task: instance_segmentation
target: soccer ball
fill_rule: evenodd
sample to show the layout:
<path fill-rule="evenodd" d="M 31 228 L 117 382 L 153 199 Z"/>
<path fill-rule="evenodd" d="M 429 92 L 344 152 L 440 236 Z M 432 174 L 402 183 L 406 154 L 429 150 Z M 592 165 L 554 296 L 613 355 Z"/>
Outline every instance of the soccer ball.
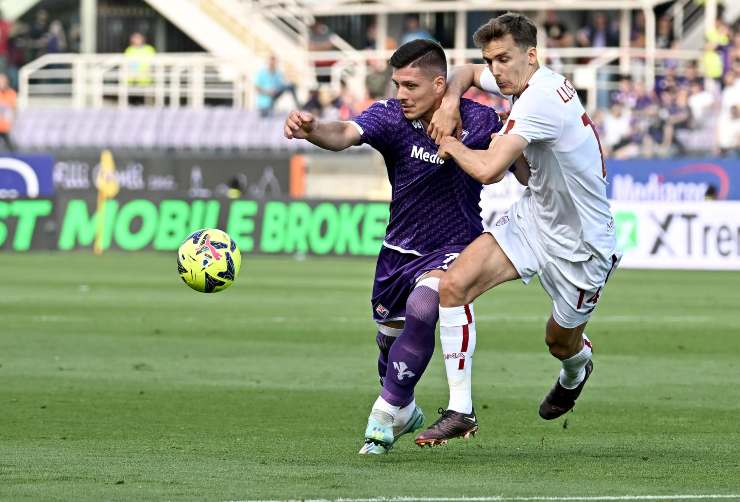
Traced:
<path fill-rule="evenodd" d="M 177 262 L 179 275 L 187 285 L 196 291 L 208 293 L 218 292 L 229 287 L 234 281 L 239 272 L 241 263 L 241 254 L 235 242 L 224 231 L 217 229 L 201 229 L 191 234 L 178 249 Z"/>

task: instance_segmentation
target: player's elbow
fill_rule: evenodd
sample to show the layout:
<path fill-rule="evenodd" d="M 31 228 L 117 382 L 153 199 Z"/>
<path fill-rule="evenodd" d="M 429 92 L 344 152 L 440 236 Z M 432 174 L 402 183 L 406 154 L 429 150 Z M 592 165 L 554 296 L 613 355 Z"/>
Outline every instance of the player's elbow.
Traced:
<path fill-rule="evenodd" d="M 482 173 L 479 177 L 480 182 L 487 185 L 499 182 L 505 177 L 505 173 L 492 172 L 489 170 Z"/>

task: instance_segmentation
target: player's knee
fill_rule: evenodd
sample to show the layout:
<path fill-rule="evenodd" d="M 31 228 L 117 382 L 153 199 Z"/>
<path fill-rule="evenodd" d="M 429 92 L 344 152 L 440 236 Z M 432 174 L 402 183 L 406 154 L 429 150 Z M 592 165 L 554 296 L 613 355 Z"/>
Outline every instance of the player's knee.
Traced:
<path fill-rule="evenodd" d="M 465 289 L 460 280 L 453 274 L 448 272 L 441 280 L 439 286 L 440 304 L 444 306 L 457 306 L 467 304 Z"/>
<path fill-rule="evenodd" d="M 421 285 L 414 289 L 407 302 L 406 309 L 406 314 L 407 318 L 413 318 L 430 325 L 435 325 L 437 321 L 439 309 L 439 293 L 434 289 Z"/>
<path fill-rule="evenodd" d="M 554 332 L 548 329 L 545 336 L 545 342 L 547 345 L 552 356 L 558 359 L 563 360 L 569 358 L 580 350 L 578 346 L 579 338 L 571 333 L 562 333 Z"/>
<path fill-rule="evenodd" d="M 560 340 L 556 337 L 548 333 L 545 337 L 545 341 L 552 356 L 561 360 L 567 358 L 569 349 L 565 346 L 561 344 Z"/>

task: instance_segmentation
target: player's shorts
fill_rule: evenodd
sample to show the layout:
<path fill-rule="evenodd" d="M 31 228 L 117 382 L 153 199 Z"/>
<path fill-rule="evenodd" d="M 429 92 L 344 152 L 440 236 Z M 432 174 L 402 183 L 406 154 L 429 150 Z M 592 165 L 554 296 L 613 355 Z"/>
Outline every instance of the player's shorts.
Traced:
<path fill-rule="evenodd" d="M 377 262 L 371 304 L 373 319 L 377 322 L 383 322 L 397 320 L 405 320 L 406 302 L 416 283 L 423 274 L 436 269 L 446 270 L 466 246 L 462 245 L 451 245 L 434 252 L 420 256 L 408 253 L 402 253 L 386 247 L 382 247 Z"/>
<path fill-rule="evenodd" d="M 525 203 L 515 203 L 510 209 L 485 231 L 493 236 L 516 269 L 525 285 L 537 274 L 543 287 L 553 301 L 552 315 L 557 324 L 565 328 L 574 328 L 588 321 L 596 306 L 607 280 L 621 260 L 621 253 L 615 251 L 611 256 L 605 257 L 595 254 L 585 261 L 573 262 L 553 255 L 545 251 L 528 211 L 529 206 Z"/>

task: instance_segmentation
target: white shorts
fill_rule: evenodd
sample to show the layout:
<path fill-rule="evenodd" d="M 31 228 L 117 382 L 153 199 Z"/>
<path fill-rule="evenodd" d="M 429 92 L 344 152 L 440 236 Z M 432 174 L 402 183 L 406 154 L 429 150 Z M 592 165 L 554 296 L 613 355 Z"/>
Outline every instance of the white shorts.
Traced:
<path fill-rule="evenodd" d="M 565 328 L 574 328 L 588 321 L 596 306 L 608 278 L 621 261 L 621 254 L 616 251 L 608 259 L 595 254 L 585 261 L 572 262 L 548 253 L 542 245 L 535 227 L 531 222 L 527 204 L 515 204 L 491 226 L 484 230 L 493 236 L 516 269 L 525 285 L 537 274 L 543 287 L 553 302 L 552 315 L 557 324 Z"/>

